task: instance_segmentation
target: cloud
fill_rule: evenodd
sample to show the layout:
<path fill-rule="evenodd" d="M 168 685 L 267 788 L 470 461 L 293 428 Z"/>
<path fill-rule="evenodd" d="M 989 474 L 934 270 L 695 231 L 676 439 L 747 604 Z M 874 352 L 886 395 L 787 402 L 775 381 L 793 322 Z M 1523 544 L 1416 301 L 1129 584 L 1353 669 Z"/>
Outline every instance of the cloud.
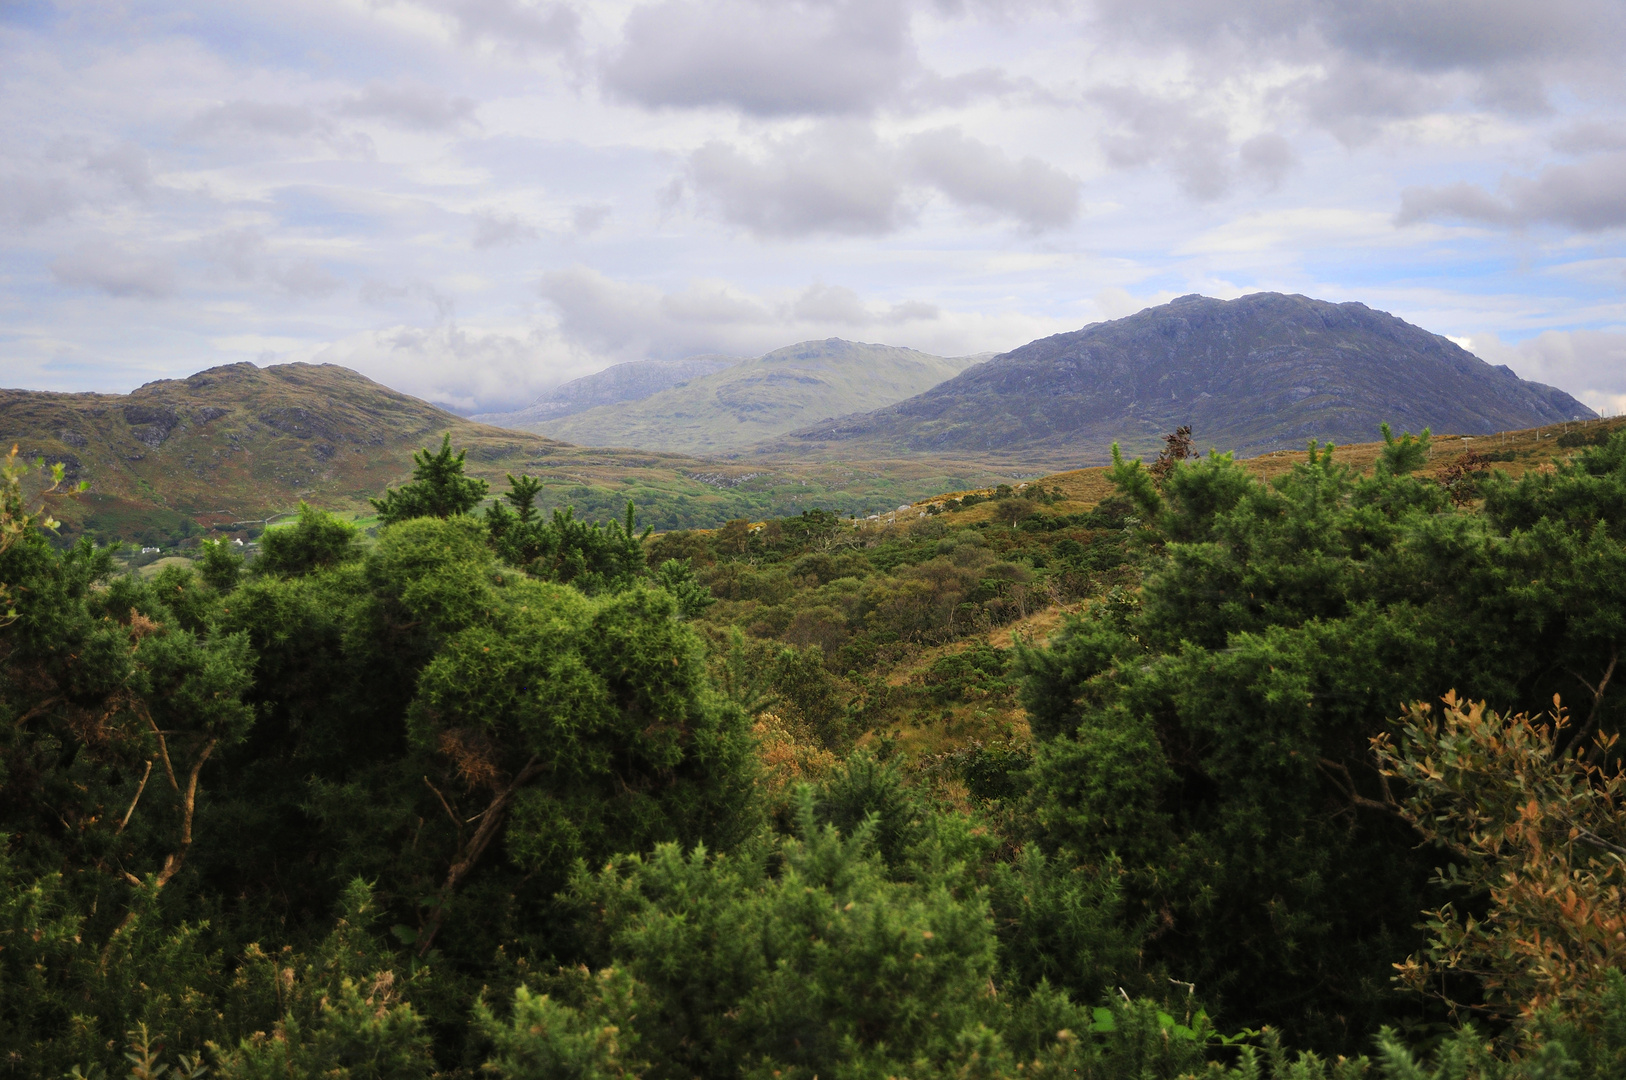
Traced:
<path fill-rule="evenodd" d="M 1117 121 L 1116 127 L 1098 138 L 1109 163 L 1121 168 L 1134 168 L 1157 162 L 1169 168 L 1183 192 L 1200 201 L 1215 200 L 1228 192 L 1232 182 L 1228 125 L 1221 116 L 1205 111 L 1192 100 L 1159 97 L 1131 86 L 1123 85 L 1093 89 L 1088 97 Z"/>
<path fill-rule="evenodd" d="M 527 56 L 539 53 L 562 53 L 572 51 L 579 43 L 581 18 L 573 6 L 562 2 L 529 2 L 525 0 L 426 0 L 426 6 L 443 14 L 452 21 L 458 38 L 463 44 L 487 46 L 520 56 Z"/>
<path fill-rule="evenodd" d="M 904 186 L 894 151 L 880 142 L 869 127 L 857 123 L 837 122 L 822 125 L 805 133 L 770 142 L 764 156 L 750 156 L 723 142 L 709 142 L 690 155 L 689 176 L 696 192 L 724 221 L 743 226 L 759 236 L 799 236 L 818 233 L 868 237 L 893 232 L 912 217 L 913 208 L 906 203 Z"/>
<path fill-rule="evenodd" d="M 374 157 L 376 152 L 373 142 L 365 133 L 344 131 L 329 117 L 309 105 L 245 100 L 234 100 L 203 110 L 181 128 L 179 135 L 183 141 L 203 140 L 232 142 L 257 148 L 267 139 L 320 142 L 341 155 L 366 158 Z"/>
<path fill-rule="evenodd" d="M 343 282 L 311 258 L 286 259 L 274 255 L 267 240 L 257 229 L 224 230 L 204 238 L 199 245 L 204 258 L 213 265 L 228 272 L 239 282 L 265 284 L 282 293 L 302 299 L 318 299 L 333 295 L 343 287 Z"/>
<path fill-rule="evenodd" d="M 572 208 L 571 217 L 571 231 L 578 236 L 587 236 L 601 229 L 611 216 L 612 210 L 610 206 L 599 204 L 579 205 Z"/>
<path fill-rule="evenodd" d="M 113 297 L 151 300 L 164 299 L 176 292 L 176 274 L 172 265 L 162 260 L 131 253 L 104 242 L 83 245 L 53 261 L 50 271 L 61 285 L 94 289 Z"/>
<path fill-rule="evenodd" d="M 538 285 L 542 295 L 557 312 L 559 335 L 564 342 L 611 362 L 629 359 L 679 357 L 703 352 L 762 353 L 800 340 L 846 335 L 865 330 L 916 328 L 942 320 L 943 312 L 935 306 L 914 300 L 891 304 L 867 302 L 847 287 L 815 284 L 798 291 L 779 294 L 751 295 L 720 281 L 698 281 L 674 291 L 611 279 L 589 268 L 578 266 L 545 274 Z"/>
<path fill-rule="evenodd" d="M 1298 158 L 1290 142 L 1279 133 L 1263 133 L 1242 143 L 1237 151 L 1242 172 L 1255 182 L 1267 189 L 1273 190 L 1278 187 L 1289 172 L 1297 166 Z"/>
<path fill-rule="evenodd" d="M 1581 232 L 1596 232 L 1626 225 L 1626 152 L 1596 157 L 1576 164 L 1549 166 L 1534 177 L 1504 177 L 1497 195 L 1466 181 L 1439 187 L 1413 187 L 1403 190 L 1396 223 L 1402 225 L 1440 218 L 1456 218 L 1509 227 L 1522 227 L 1539 224 L 1559 225 Z"/>
<path fill-rule="evenodd" d="M 1602 151 L 1626 151 L 1626 127 L 1618 123 L 1592 121 L 1575 124 L 1556 133 L 1548 140 L 1554 149 L 1566 154 L 1581 155 Z"/>
<path fill-rule="evenodd" d="M 473 248 L 482 249 L 518 244 L 538 239 L 540 234 L 536 228 L 515 214 L 493 209 L 478 209 L 471 216 L 474 222 L 474 234 L 471 241 Z"/>
<path fill-rule="evenodd" d="M 703 3 L 692 0 L 667 0 L 636 7 L 627 18 L 620 47 L 605 57 L 600 68 L 601 85 L 612 95 L 647 107 L 730 107 L 755 116 L 863 114 L 894 98 L 918 65 L 909 31 L 909 12 L 902 0 L 723 0 Z"/>
<path fill-rule="evenodd" d="M 1589 330 L 1563 331 L 1554 330 L 1512 345 L 1506 344 L 1494 333 L 1471 335 L 1468 348 L 1489 363 L 1507 365 L 1523 378 L 1561 387 L 1601 414 L 1618 415 L 1626 412 L 1626 332 Z"/>
<path fill-rule="evenodd" d="M 406 83 L 393 85 L 372 81 L 358 94 L 342 99 L 333 110 L 343 116 L 378 119 L 407 128 L 423 131 L 440 131 L 453 130 L 475 123 L 476 102 L 469 97 L 448 95 L 436 88 L 420 84 Z"/>
<path fill-rule="evenodd" d="M 36 226 L 68 214 L 80 203 L 76 193 L 58 178 L 53 177 L 10 174 L 0 176 L 0 220 L 9 226 L 20 228 Z"/>
<path fill-rule="evenodd" d="M 392 388 L 466 413 L 504 411 L 522 407 L 581 367 L 583 361 L 542 332 L 477 330 L 448 323 L 431 327 L 395 326 L 349 336 L 325 345 L 281 356 L 277 359 L 339 364 L 360 372 Z"/>
<path fill-rule="evenodd" d="M 982 209 L 1014 219 L 1033 233 L 1072 224 L 1080 210 L 1080 182 L 1058 169 L 1030 156 L 1013 163 L 998 149 L 968 137 L 952 128 L 923 133 L 908 140 L 905 152 L 914 177 L 934 187 L 961 206 Z"/>
<path fill-rule="evenodd" d="M 1080 181 L 1032 156 L 1012 162 L 1001 150 L 946 127 L 891 143 L 880 140 L 869 126 L 855 121 L 831 121 L 787 138 L 769 141 L 763 153 L 751 156 L 722 141 L 705 144 L 690 157 L 689 180 L 705 205 L 723 219 L 764 237 L 794 237 L 818 234 L 877 236 L 895 232 L 912 221 L 929 188 L 979 217 L 1010 219 L 1032 234 L 1072 224 L 1080 211 Z"/>
<path fill-rule="evenodd" d="M 153 179 L 148 154 L 144 149 L 135 143 L 126 141 L 104 152 L 90 155 L 85 166 L 91 172 L 114 179 L 136 197 L 146 198 L 153 184 Z"/>

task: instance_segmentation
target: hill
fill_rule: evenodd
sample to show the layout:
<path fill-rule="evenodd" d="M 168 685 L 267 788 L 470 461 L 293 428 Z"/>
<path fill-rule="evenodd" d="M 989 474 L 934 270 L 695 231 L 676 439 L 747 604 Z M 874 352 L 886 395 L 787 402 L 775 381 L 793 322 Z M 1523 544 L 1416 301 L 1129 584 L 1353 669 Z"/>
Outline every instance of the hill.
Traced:
<path fill-rule="evenodd" d="M 648 360 L 623 363 L 566 383 L 543 395 L 525 409 L 506 413 L 479 414 L 469 417 L 473 421 L 498 426 L 523 428 L 527 425 L 585 411 L 595 407 L 637 400 L 740 363 L 744 357 L 709 354 L 674 360 Z"/>
<path fill-rule="evenodd" d="M 806 427 L 774 445 L 777 450 L 850 454 L 948 453 L 987 460 L 1086 464 L 1105 460 L 1114 439 L 1135 453 L 1152 451 L 1161 435 L 1189 423 L 1200 446 L 1253 454 L 1303 445 L 1308 438 L 1346 442 L 1370 440 L 1384 420 L 1401 429 L 1476 434 L 1589 418 L 1596 414 L 1561 390 L 1519 379 L 1509 368 L 1488 365 L 1447 339 L 1359 303 L 1334 304 L 1295 295 L 1263 293 L 1226 301 L 1191 295 L 1131 316 L 1042 339 L 978 365 L 921 394 L 883 409 Z"/>
<path fill-rule="evenodd" d="M 911 397 L 957 374 L 982 357 L 945 358 L 903 348 L 832 339 L 796 344 L 633 401 L 604 406 L 560 418 L 535 420 L 519 425 L 524 429 L 578 444 L 704 454 L 732 453 L 814 422 L 849 413 L 873 409 Z"/>
<path fill-rule="evenodd" d="M 539 502 L 544 509 L 567 504 L 594 518 L 613 516 L 634 498 L 643 521 L 662 529 L 715 524 L 734 518 L 796 513 L 817 506 L 848 512 L 869 511 L 937 491 L 998 480 L 986 469 L 930 460 L 889 463 L 729 463 L 659 452 L 587 450 L 531 433 L 477 424 L 335 365 L 287 364 L 261 368 L 243 362 L 145 385 L 127 395 L 0 390 L 0 441 L 19 444 L 26 457 L 64 463 L 68 479 L 90 481 L 86 495 L 51 500 L 67 538 L 81 533 L 166 547 L 201 531 L 253 532 L 272 516 L 293 510 L 300 499 L 337 511 L 368 513 L 367 498 L 410 476 L 413 451 L 450 433 L 454 446 L 468 449 L 468 470 L 503 490 L 507 473 L 531 473 L 547 482 Z"/>

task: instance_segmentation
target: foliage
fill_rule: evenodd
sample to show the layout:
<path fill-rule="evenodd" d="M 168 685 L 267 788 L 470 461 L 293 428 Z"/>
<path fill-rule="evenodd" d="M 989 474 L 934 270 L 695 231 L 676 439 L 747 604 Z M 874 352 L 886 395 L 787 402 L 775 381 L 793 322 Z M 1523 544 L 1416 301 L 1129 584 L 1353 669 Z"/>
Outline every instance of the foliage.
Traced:
<path fill-rule="evenodd" d="M 259 574 L 302 575 L 346 561 L 357 556 L 358 529 L 329 513 L 312 507 L 301 501 L 295 524 L 268 531 L 261 537 L 259 550 L 253 568 Z M 217 544 L 214 551 L 206 554 L 203 560 L 208 583 L 233 579 L 230 562 L 224 558 Z"/>
<path fill-rule="evenodd" d="M 416 517 L 449 517 L 470 512 L 482 501 L 488 489 L 486 481 L 466 476 L 464 472 L 466 449 L 452 455 L 450 433 L 447 432 L 439 451 L 432 453 L 426 448 L 413 453 L 414 468 L 412 481 L 396 489 L 387 489 L 382 499 L 370 500 L 382 524 L 390 524 Z"/>
<path fill-rule="evenodd" d="M 1626 881 L 1626 774 L 1612 752 L 1619 735 L 1583 739 L 1557 701 L 1544 719 L 1502 715 L 1480 703 L 1465 703 L 1448 693 L 1438 718 L 1427 704 L 1412 705 L 1396 735 L 1380 734 L 1375 743 L 1387 777 L 1403 782 L 1402 814 L 1426 837 L 1454 857 L 1439 877 L 1448 892 L 1469 900 L 1488 895 L 1490 904 L 1481 916 L 1449 905 L 1427 914 L 1430 941 L 1424 959 L 1411 958 L 1400 968 L 1404 980 L 1416 990 L 1437 993 L 1442 969 L 1475 974 L 1487 994 L 1483 1008 L 1526 1021 L 1556 1007 L 1568 1016 L 1586 1018 L 1587 1007 L 1600 1003 L 1626 963 L 1626 917 L 1622 886 Z"/>
<path fill-rule="evenodd" d="M 1378 474 L 1362 479 L 1321 450 L 1269 485 L 1220 456 L 1180 463 L 1158 488 L 1138 462 L 1116 461 L 1114 479 L 1143 515 L 1154 559 L 1136 604 L 1096 604 L 1044 650 L 1021 649 L 1025 707 L 1039 745 L 1030 781 L 1035 836 L 1049 849 L 1091 862 L 1122 857 L 1129 915 L 1154 921 L 1146 955 L 1220 1004 L 1229 1024 L 1278 1024 L 1303 1043 L 1347 1051 L 1403 1008 L 1388 985 L 1391 963 L 1424 944 L 1412 926 L 1430 899 L 1435 850 L 1418 847 L 1385 803 L 1369 741 L 1384 732 L 1395 701 L 1432 698 L 1453 686 L 1516 711 L 1586 686 L 1604 686 L 1626 624 L 1626 551 L 1615 538 L 1626 523 L 1626 439 L 1585 451 L 1552 473 L 1488 482 L 1485 515 L 1455 509 L 1437 485 L 1407 475 L 1427 442 L 1389 438 Z M 1599 693 L 1591 722 L 1598 731 L 1617 732 L 1625 716 L 1617 697 Z"/>

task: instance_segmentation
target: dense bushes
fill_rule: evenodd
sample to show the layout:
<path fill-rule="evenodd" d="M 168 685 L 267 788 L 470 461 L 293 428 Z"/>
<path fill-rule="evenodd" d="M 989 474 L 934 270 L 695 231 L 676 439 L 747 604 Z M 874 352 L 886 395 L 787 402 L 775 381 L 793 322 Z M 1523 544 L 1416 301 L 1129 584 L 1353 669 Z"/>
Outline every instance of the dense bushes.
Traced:
<path fill-rule="evenodd" d="M 1409 473 L 1419 442 L 1392 437 L 1376 475 L 1357 477 L 1324 452 L 1270 485 L 1221 457 L 1116 466 L 1120 497 L 1060 526 L 1045 497 L 986 527 L 948 527 L 949 512 L 891 531 L 857 530 L 827 514 L 648 539 L 629 515 L 605 527 L 536 512 L 531 482 L 518 477 L 500 509 L 475 516 L 456 456 L 425 452 L 374 543 L 310 507 L 246 570 L 226 549 L 148 580 L 114 576 L 107 552 L 51 549 L 23 506 L 14 466 L 0 495 L 0 587 L 13 614 L 0 634 L 0 1074 L 273 1077 L 1084 1077 L 1523 1080 L 1617 1076 L 1626 1057 L 1619 689 L 1611 687 L 1626 626 L 1626 434 L 1516 483 L 1487 474 L 1482 510 Z M 1002 707 L 1019 691 L 1031 728 L 908 761 L 887 732 L 902 701 L 932 717 Z M 1090 599 L 1049 647 L 994 648 L 986 632 L 1058 596 Z M 894 677 L 886 651 L 918 658 L 919 682 Z M 1539 718 L 1559 694 L 1575 716 Z"/>

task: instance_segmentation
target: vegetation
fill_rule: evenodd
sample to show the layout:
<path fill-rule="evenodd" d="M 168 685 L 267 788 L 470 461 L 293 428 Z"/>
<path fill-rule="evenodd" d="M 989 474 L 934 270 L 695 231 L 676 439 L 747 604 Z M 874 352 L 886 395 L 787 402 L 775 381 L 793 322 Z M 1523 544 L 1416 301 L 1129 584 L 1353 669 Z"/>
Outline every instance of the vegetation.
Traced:
<path fill-rule="evenodd" d="M 1626 1065 L 1621 706 L 1615 675 L 1626 624 L 1626 433 L 1520 477 L 1475 468 L 1473 493 L 1421 473 L 1438 441 L 1389 434 L 1365 472 L 1318 445 L 1267 480 L 1226 456 L 1197 457 L 1178 431 L 1155 467 L 1117 457 L 1110 497 L 1080 508 L 1061 481 L 942 498 L 908 516 L 858 523 L 825 511 L 653 536 L 633 504 L 605 524 L 541 505 L 538 478 L 520 473 L 489 507 L 449 441 L 419 454 L 414 479 L 382 496 L 376 536 L 307 505 L 246 562 L 226 543 L 146 577 L 119 573 L 108 548 L 54 545 L 13 458 L 0 502 L 0 580 L 11 615 L 0 635 L 0 1076 L 281 1077 L 999 1077 L 1529 1080 L 1616 1077 Z"/>

